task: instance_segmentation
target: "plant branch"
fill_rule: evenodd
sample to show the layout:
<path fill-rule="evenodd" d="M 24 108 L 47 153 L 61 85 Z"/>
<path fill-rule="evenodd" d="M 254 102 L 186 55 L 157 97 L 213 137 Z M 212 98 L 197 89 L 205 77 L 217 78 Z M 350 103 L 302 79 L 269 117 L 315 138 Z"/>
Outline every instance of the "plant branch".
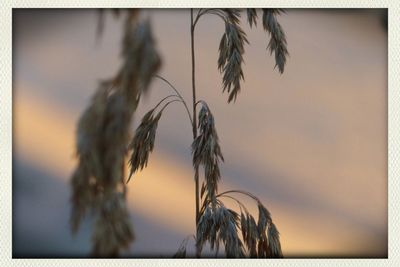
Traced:
<path fill-rule="evenodd" d="M 183 105 L 184 105 L 190 120 L 190 121 L 193 126 L 193 120 L 186 102 L 182 96 L 179 92 L 168 80 L 163 77 L 159 75 L 154 75 L 154 77 L 159 79 L 166 83 L 167 84 L 175 91 L 177 95 L 182 101 Z"/>
<path fill-rule="evenodd" d="M 226 191 L 221 193 L 216 196 L 217 197 L 218 197 L 229 194 L 230 193 L 237 193 L 245 195 L 255 200 L 256 202 L 261 203 L 261 201 L 254 195 L 249 192 L 241 190 L 228 190 L 230 191 Z"/>
<path fill-rule="evenodd" d="M 156 107 L 159 107 L 162 103 L 164 101 L 169 98 L 174 97 L 178 97 L 179 99 L 179 96 L 177 95 L 169 95 L 160 100 L 154 108 L 154 110 L 158 108 Z"/>
<path fill-rule="evenodd" d="M 198 100 L 195 104 L 196 107 L 199 103 L 201 103 L 209 109 L 207 103 L 203 100 L 202 99 Z"/>
<path fill-rule="evenodd" d="M 197 136 L 197 125 L 196 102 L 196 97 L 195 74 L 195 67 L 194 38 L 194 34 L 195 24 L 193 20 L 193 9 L 190 10 L 191 20 L 190 30 L 191 34 L 191 46 L 192 80 L 192 87 L 193 113 L 192 111 L 193 117 L 193 121 L 192 125 L 193 131 L 193 139 L 195 140 Z M 200 216 L 199 205 L 200 200 L 199 191 L 199 170 L 198 166 L 194 166 L 195 172 L 194 176 L 195 184 L 195 198 L 196 212 L 195 216 L 196 222 L 196 234 L 197 232 L 197 228 Z M 201 252 L 200 247 L 196 245 L 196 257 L 200 257 Z"/>
<path fill-rule="evenodd" d="M 195 27 L 197 23 L 201 16 L 205 15 L 206 14 L 211 14 L 216 15 L 223 19 L 225 21 L 226 19 L 224 15 L 220 13 L 220 9 L 216 8 L 213 8 L 209 9 L 203 9 L 205 10 L 200 9 L 196 16 L 195 20 L 193 24 L 193 27 Z"/>
<path fill-rule="evenodd" d="M 164 112 L 162 111 L 170 104 L 174 102 L 182 102 L 182 100 L 180 99 L 175 99 L 173 100 L 172 100 L 168 102 L 164 105 L 160 111 L 160 112 Z"/>
<path fill-rule="evenodd" d="M 234 197 L 227 195 L 221 195 L 220 197 L 230 198 L 231 199 L 237 202 L 241 210 L 242 207 L 247 213 L 249 213 L 247 209 L 243 203 Z"/>

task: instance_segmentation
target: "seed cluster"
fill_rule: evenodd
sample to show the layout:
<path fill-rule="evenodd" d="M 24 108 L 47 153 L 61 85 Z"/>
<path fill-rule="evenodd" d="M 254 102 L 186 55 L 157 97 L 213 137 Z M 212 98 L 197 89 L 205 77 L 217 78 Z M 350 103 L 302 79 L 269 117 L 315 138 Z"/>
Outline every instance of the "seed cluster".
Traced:
<path fill-rule="evenodd" d="M 197 225 L 196 244 L 200 251 L 206 242 L 210 243 L 211 249 L 218 253 L 220 243 L 224 244 L 225 253 L 226 257 L 258 257 L 262 258 L 269 257 L 282 257 L 282 255 L 278 231 L 273 223 L 269 212 L 258 198 L 246 192 L 242 192 L 256 201 L 259 213 L 258 222 L 256 223 L 254 217 L 249 213 L 244 205 L 238 200 L 232 196 L 228 196 L 236 201 L 240 204 L 241 213 L 240 215 L 234 211 L 226 208 L 220 198 L 230 192 L 218 193 L 218 183 L 221 176 L 219 166 L 219 162 L 223 160 L 221 149 L 218 142 L 218 136 L 215 127 L 214 118 L 207 104 L 202 101 L 202 107 L 199 113 L 199 134 L 192 144 L 193 160 L 194 167 L 204 166 L 204 180 L 201 190 L 201 196 L 203 203 L 200 212 L 200 217 Z M 242 232 L 242 241 L 238 235 L 240 231 Z M 182 246 L 179 251 L 183 252 Z"/>
<path fill-rule="evenodd" d="M 239 258 L 245 256 L 243 244 L 238 235 L 239 221 L 239 215 L 233 210 L 226 208 L 221 201 L 217 200 L 214 206 L 206 206 L 203 210 L 197 226 L 197 237 L 196 244 L 202 249 L 206 241 L 210 242 L 211 249 L 216 251 L 218 253 L 220 243 L 224 244 L 225 253 L 228 258 L 232 258 L 234 257 Z"/>
<path fill-rule="evenodd" d="M 217 185 L 221 175 L 220 173 L 219 162 L 224 160 L 219 143 L 218 137 L 214 122 L 214 118 L 209 108 L 205 102 L 203 105 L 199 113 L 198 120 L 199 135 L 195 139 L 192 144 L 193 164 L 197 168 L 202 165 L 204 168 L 205 185 L 206 185 L 205 189 L 207 192 L 207 198 L 211 201 L 215 199 L 215 195 L 217 191 Z"/>
<path fill-rule="evenodd" d="M 225 253 L 226 257 L 240 257 L 263 258 L 281 258 L 282 254 L 278 230 L 272 220 L 269 212 L 257 198 L 256 200 L 258 207 L 258 220 L 257 222 L 244 205 L 234 197 L 229 197 L 239 202 L 240 208 L 240 215 L 233 210 L 225 208 L 224 204 L 220 199 L 225 192 L 216 196 L 216 200 L 212 201 L 204 201 L 200 212 L 201 214 L 197 227 L 197 235 L 196 244 L 201 250 L 206 242 L 209 242 L 211 249 L 214 250 L 217 256 L 220 243 L 224 244 Z M 242 233 L 241 240 L 238 234 L 240 231 Z"/>
<path fill-rule="evenodd" d="M 254 23 L 254 26 L 258 25 L 257 24 L 257 10 L 254 8 L 249 8 L 245 11 L 247 11 L 247 16 L 248 22 L 250 26 L 251 27 L 252 27 Z"/>
<path fill-rule="evenodd" d="M 286 58 L 288 55 L 286 36 L 280 24 L 277 20 L 276 16 L 284 11 L 280 9 L 263 9 L 263 16 L 262 21 L 264 30 L 270 34 L 270 40 L 268 44 L 268 48 L 271 54 L 274 53 L 275 55 L 275 61 L 280 73 L 283 73 L 286 62 Z"/>
<path fill-rule="evenodd" d="M 240 81 L 244 79 L 242 67 L 244 50 L 244 44 L 249 42 L 248 41 L 245 33 L 240 26 L 240 14 L 239 10 L 233 9 L 222 9 L 224 16 L 223 16 L 225 23 L 225 32 L 222 37 L 220 42 L 219 49 L 218 68 L 223 74 L 223 91 L 227 91 L 229 94 L 228 103 L 236 99 L 237 95 L 240 91 L 241 87 Z"/>
<path fill-rule="evenodd" d="M 153 151 L 158 123 L 161 116 L 162 112 L 160 112 L 154 116 L 155 111 L 156 110 L 152 109 L 143 117 L 141 123 L 136 131 L 133 139 L 129 146 L 129 149 L 132 149 L 132 153 L 129 162 L 131 168 L 129 177 L 128 182 L 131 177 L 133 173 L 140 169 L 141 170 L 146 167 L 148 162 L 149 154 Z"/>
<path fill-rule="evenodd" d="M 236 9 L 210 9 L 203 12 L 203 14 L 209 13 L 217 15 L 223 19 L 225 23 L 225 31 L 220 41 L 219 48 L 218 68 L 223 74 L 223 90 L 229 92 L 228 102 L 235 101 L 241 89 L 241 82 L 244 78 L 242 67 L 243 63 L 244 45 L 249 43 L 245 33 L 240 26 L 240 10 Z M 281 9 L 263 9 L 262 24 L 265 31 L 271 36 L 267 48 L 270 52 L 275 54 L 275 63 L 280 73 L 283 73 L 288 54 L 286 36 L 276 17 L 285 11 Z M 257 26 L 257 10 L 253 8 L 246 9 L 247 19 L 250 27 Z"/>
<path fill-rule="evenodd" d="M 256 225 L 254 217 L 247 211 L 241 213 L 241 225 L 242 237 L 249 253 L 249 257 L 254 257 L 263 258 L 268 257 L 277 258 L 282 257 L 281 247 L 279 237 L 279 233 L 276 227 L 273 223 L 269 212 L 262 204 L 261 202 L 258 202 L 259 217 Z"/>
<path fill-rule="evenodd" d="M 80 118 L 77 129 L 77 151 L 78 165 L 72 176 L 71 182 L 72 190 L 71 200 L 72 204 L 71 223 L 73 232 L 76 232 L 83 217 L 89 213 L 95 217 L 94 230 L 92 234 L 93 256 L 109 257 L 118 255 L 121 250 L 127 248 L 134 236 L 125 201 L 126 193 L 126 186 L 124 181 L 126 148 L 129 141 L 130 132 L 129 127 L 141 94 L 147 90 L 151 78 L 158 70 L 161 63 L 151 33 L 149 22 L 138 22 L 138 11 L 133 9 L 125 12 L 125 24 L 122 51 L 123 63 L 119 71 L 114 78 L 100 83 L 89 105 Z"/>

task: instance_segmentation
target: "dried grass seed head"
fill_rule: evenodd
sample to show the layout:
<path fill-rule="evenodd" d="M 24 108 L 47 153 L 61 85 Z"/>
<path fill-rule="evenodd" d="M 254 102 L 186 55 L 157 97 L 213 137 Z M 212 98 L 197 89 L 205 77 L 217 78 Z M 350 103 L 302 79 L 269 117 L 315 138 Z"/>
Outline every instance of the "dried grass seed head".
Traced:
<path fill-rule="evenodd" d="M 71 200 L 72 204 L 71 217 L 72 232 L 76 232 L 79 226 L 81 220 L 85 214 L 86 210 L 94 206 L 94 199 L 97 194 L 98 188 L 98 183 L 90 183 L 90 179 L 95 179 L 102 176 L 102 153 L 98 145 L 102 142 L 101 134 L 105 111 L 107 107 L 107 99 L 110 89 L 108 82 L 102 82 L 99 86 L 92 99 L 90 104 L 79 119 L 76 135 L 76 151 L 78 159 L 78 165 L 73 173 L 71 181 L 72 193 Z"/>
<path fill-rule="evenodd" d="M 279 233 L 276 227 L 273 223 L 269 212 L 259 201 L 258 205 L 259 213 L 259 217 L 257 227 L 259 237 L 258 238 L 258 257 L 282 257 L 281 245 L 280 244 Z"/>
<path fill-rule="evenodd" d="M 150 22 L 151 21 L 147 20 L 142 23 L 138 25 L 136 32 L 135 37 L 138 40 L 137 45 L 137 54 L 141 56 L 137 63 L 139 67 L 139 71 L 140 83 L 146 92 L 150 82 L 154 75 L 159 69 L 161 65 L 161 59 L 156 49 L 156 46 L 154 38 L 152 34 Z"/>
<path fill-rule="evenodd" d="M 281 247 L 279 235 L 279 232 L 274 224 L 271 222 L 268 228 L 268 245 L 270 252 L 271 257 L 278 258 L 279 258 L 283 257 Z"/>
<path fill-rule="evenodd" d="M 225 20 L 225 32 L 221 39 L 219 47 L 218 68 L 223 74 L 223 91 L 227 90 L 229 94 L 228 103 L 235 99 L 240 90 L 240 81 L 244 79 L 242 68 L 244 49 L 244 44 L 248 42 L 245 32 L 241 28 L 239 24 L 240 22 L 240 12 L 236 9 L 222 9 L 225 13 L 224 22 Z"/>
<path fill-rule="evenodd" d="M 265 31 L 269 32 L 271 38 L 268 44 L 268 48 L 271 54 L 274 52 L 275 56 L 275 61 L 280 73 L 283 73 L 286 62 L 286 59 L 289 54 L 287 48 L 286 35 L 276 17 L 277 16 L 284 11 L 280 9 L 263 9 L 263 18 L 262 16 L 263 27 Z"/>
<path fill-rule="evenodd" d="M 135 108 L 142 92 L 147 92 L 151 79 L 159 71 L 161 64 L 161 59 L 156 47 L 156 45 L 153 37 L 149 20 L 138 23 L 136 21 L 136 16 L 128 16 L 125 22 L 125 27 L 123 43 L 122 55 L 124 62 L 117 76 L 122 88 L 126 92 L 128 99 L 134 103 Z"/>
<path fill-rule="evenodd" d="M 148 162 L 149 154 L 153 151 L 158 123 L 162 113 L 158 111 L 158 114 L 154 116 L 154 109 L 153 109 L 146 113 L 136 131 L 132 141 L 129 147 L 132 151 L 132 153 L 129 162 L 131 169 L 128 181 L 135 172 L 140 169 L 141 170 L 146 167 Z"/>
<path fill-rule="evenodd" d="M 123 194 L 118 192 L 114 192 L 107 196 L 107 200 L 100 210 L 98 218 L 95 225 L 95 229 L 92 235 L 93 249 L 92 255 L 102 257 L 106 255 L 114 257 L 118 255 L 121 249 L 126 249 L 134 238 L 134 236 L 127 209 L 125 202 L 125 198 Z"/>
<path fill-rule="evenodd" d="M 223 90 L 229 92 L 228 102 L 235 101 L 237 96 L 241 89 L 241 80 L 245 80 L 242 68 L 244 49 L 244 44 L 248 42 L 245 32 L 240 27 L 240 9 L 208 9 L 203 13 L 209 13 L 217 15 L 223 19 L 225 23 L 225 31 L 220 41 L 219 48 L 219 55 L 217 63 L 219 71 L 223 73 Z M 285 33 L 275 17 L 285 11 L 282 9 L 263 9 L 262 23 L 265 31 L 269 33 L 271 37 L 267 47 L 272 55 L 274 51 L 276 66 L 281 74 L 283 73 L 286 62 L 286 59 L 289 54 L 287 48 L 287 43 Z M 257 25 L 257 10 L 253 8 L 246 9 L 248 23 L 251 27 Z"/>
<path fill-rule="evenodd" d="M 240 230 L 245 249 L 244 251 L 246 255 L 253 258 L 257 257 L 261 258 L 276 257 L 282 257 L 282 254 L 279 237 L 279 233 L 275 225 L 273 224 L 271 216 L 267 209 L 260 201 L 257 197 L 245 191 L 237 190 L 231 190 L 219 194 L 217 200 L 218 205 L 221 205 L 219 198 L 225 196 L 231 198 L 237 202 L 240 208 L 240 216 L 234 212 L 230 212 L 235 218 L 237 225 L 240 225 Z M 254 218 L 240 201 L 234 197 L 230 197 L 228 193 L 240 193 L 246 195 L 256 201 L 258 208 L 258 221 L 257 224 Z"/>
<path fill-rule="evenodd" d="M 248 22 L 252 29 L 253 23 L 255 27 L 257 24 L 257 10 L 254 8 L 247 8 L 246 10 Z"/>
<path fill-rule="evenodd" d="M 268 210 L 259 202 L 258 204 L 258 208 L 259 214 L 258 221 L 257 226 L 258 224 L 258 230 L 260 234 L 260 235 L 265 234 L 266 229 L 268 224 L 272 221 L 271 216 Z"/>
<path fill-rule="evenodd" d="M 228 209 L 219 201 L 217 201 L 215 206 L 209 205 L 206 207 L 200 217 L 197 227 L 197 245 L 201 250 L 205 243 L 209 241 L 211 249 L 218 251 L 220 242 L 224 244 L 225 252 L 226 256 L 230 258 L 233 257 L 244 257 L 244 250 L 242 242 L 238 236 L 239 220 L 239 216 L 235 211 Z"/>
<path fill-rule="evenodd" d="M 72 233 L 76 233 L 80 225 L 81 221 L 85 215 L 89 206 L 92 206 L 95 196 L 94 191 L 91 187 L 89 180 L 90 176 L 87 170 L 83 164 L 79 164 L 75 170 L 72 176 L 71 182 L 72 190 L 72 194 L 71 199 L 72 207 L 70 220 Z"/>
<path fill-rule="evenodd" d="M 128 245 L 133 239 L 133 231 L 129 221 L 124 199 L 126 186 L 123 180 L 125 175 L 124 162 L 129 135 L 129 126 L 142 91 L 146 91 L 152 76 L 158 71 L 161 62 L 156 50 L 149 23 L 137 23 L 137 10 L 126 10 L 122 55 L 124 60 L 119 71 L 114 78 L 100 84 L 89 106 L 82 115 L 79 121 L 77 131 L 77 154 L 79 162 L 71 180 L 72 190 L 72 203 L 71 226 L 76 231 L 82 218 L 89 208 L 97 218 L 92 238 L 94 253 L 99 256 L 113 256 Z M 111 211 L 108 207 L 111 203 L 116 203 Z M 122 198 L 118 196 L 115 194 L 121 194 Z"/>
<path fill-rule="evenodd" d="M 219 162 L 224 160 L 219 143 L 217 132 L 215 128 L 214 118 L 208 106 L 204 102 L 198 116 L 199 120 L 198 124 L 199 130 L 199 135 L 195 139 L 192 144 L 193 164 L 196 168 L 203 164 L 204 168 L 207 196 L 207 198 L 212 199 L 214 198 L 217 191 L 217 184 L 220 178 Z"/>

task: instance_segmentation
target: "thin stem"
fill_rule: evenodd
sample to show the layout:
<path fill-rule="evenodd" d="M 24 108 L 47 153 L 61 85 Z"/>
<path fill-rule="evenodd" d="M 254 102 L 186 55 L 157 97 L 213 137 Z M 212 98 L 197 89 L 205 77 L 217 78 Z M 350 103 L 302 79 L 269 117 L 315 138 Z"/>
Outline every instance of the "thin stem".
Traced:
<path fill-rule="evenodd" d="M 229 198 L 237 202 L 241 210 L 242 207 L 245 211 L 245 212 L 249 213 L 247 209 L 243 203 L 234 197 L 227 195 L 223 195 L 219 196 L 222 197 Z"/>
<path fill-rule="evenodd" d="M 192 111 L 193 117 L 193 121 L 192 125 L 193 131 L 193 139 L 195 140 L 197 137 L 197 125 L 196 102 L 196 98 L 195 75 L 195 65 L 194 42 L 194 33 L 195 25 L 193 19 L 193 9 L 190 10 L 191 20 L 190 30 L 191 36 L 191 48 L 192 70 L 192 87 L 193 113 Z M 196 222 L 196 236 L 197 234 L 197 227 L 199 220 L 200 215 L 199 206 L 200 199 L 199 192 L 199 170 L 198 166 L 195 167 L 194 181 L 195 179 L 195 194 L 196 212 L 195 216 Z M 196 256 L 200 258 L 200 247 L 196 245 Z"/>
<path fill-rule="evenodd" d="M 161 80 L 170 86 L 170 88 L 172 88 L 177 95 L 183 100 L 184 100 L 182 96 L 176 88 L 165 78 L 159 75 L 154 75 L 154 77 L 159 79 Z"/>
<path fill-rule="evenodd" d="M 199 103 L 201 103 L 207 107 L 208 109 L 208 107 L 207 103 L 203 100 L 198 100 L 195 104 L 196 107 Z"/>
<path fill-rule="evenodd" d="M 194 44 L 194 33 L 193 14 L 193 9 L 191 9 L 191 48 L 192 68 L 192 88 L 193 108 L 193 137 L 196 138 L 197 136 L 197 128 L 196 99 L 196 94 L 195 75 L 195 63 Z"/>
<path fill-rule="evenodd" d="M 200 8 L 197 13 L 196 18 L 194 24 L 196 23 L 196 19 L 197 21 L 199 16 L 203 10 L 203 8 Z"/>
<path fill-rule="evenodd" d="M 217 11 L 210 11 L 206 13 L 210 14 L 215 15 L 219 17 L 226 22 L 226 19 L 224 15 Z"/>
<path fill-rule="evenodd" d="M 172 100 L 166 103 L 163 107 L 159 112 L 163 112 L 164 109 L 170 104 L 174 102 L 182 102 L 182 100 L 180 99 L 176 99 Z"/>
<path fill-rule="evenodd" d="M 228 190 L 230 191 L 226 191 L 221 193 L 216 196 L 217 197 L 218 197 L 229 194 L 230 193 L 237 193 L 245 195 L 255 200 L 256 202 L 261 203 L 261 202 L 257 197 L 250 193 L 246 191 L 240 190 Z"/>
<path fill-rule="evenodd" d="M 203 11 L 201 8 L 197 14 L 197 15 L 193 24 L 193 27 L 195 27 L 201 16 L 202 16 L 208 13 L 209 14 L 217 15 L 225 21 L 226 21 L 226 19 L 223 12 L 222 15 L 220 11 L 218 8 L 212 8 L 210 9 L 204 9 Z M 201 12 L 202 11 L 204 12 Z"/>
<path fill-rule="evenodd" d="M 195 27 L 199 19 L 204 13 L 201 13 L 202 9 L 200 9 L 197 14 L 194 23 L 192 18 L 192 23 L 191 23 L 193 28 L 194 27 Z"/>
<path fill-rule="evenodd" d="M 162 102 L 169 98 L 174 97 L 180 97 L 177 95 L 169 95 L 160 100 L 154 108 L 155 111 L 159 105 L 163 103 Z"/>
<path fill-rule="evenodd" d="M 193 126 L 193 120 L 186 102 L 182 96 L 179 92 L 168 80 L 163 77 L 159 75 L 154 75 L 154 77 L 159 79 L 163 81 L 169 85 L 176 93 L 178 97 L 182 100 L 182 102 L 184 105 L 190 120 L 190 121 Z"/>

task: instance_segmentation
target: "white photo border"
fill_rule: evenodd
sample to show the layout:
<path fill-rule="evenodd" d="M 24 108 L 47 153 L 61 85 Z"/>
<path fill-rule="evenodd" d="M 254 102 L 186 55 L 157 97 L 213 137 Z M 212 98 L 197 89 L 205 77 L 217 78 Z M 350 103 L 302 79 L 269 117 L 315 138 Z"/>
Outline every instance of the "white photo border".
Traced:
<path fill-rule="evenodd" d="M 400 174 L 399 167 L 400 153 L 400 53 L 399 49 L 400 35 L 400 4 L 395 0 L 292 0 L 287 1 L 277 0 L 252 0 L 251 2 L 242 0 L 192 0 L 188 1 L 178 0 L 132 0 L 104 1 L 88 0 L 71 1 L 61 0 L 2 0 L 0 6 L 0 186 L 0 266 L 116 266 L 120 267 L 125 266 L 210 266 L 214 264 L 225 266 L 291 266 L 400 266 L 400 230 L 399 226 L 400 218 Z M 181 259 L 177 260 L 171 259 L 12 259 L 12 252 L 12 8 L 130 8 L 134 7 L 149 8 L 244 7 L 267 7 L 295 8 L 388 8 L 388 138 L 388 258 L 384 259 Z"/>

